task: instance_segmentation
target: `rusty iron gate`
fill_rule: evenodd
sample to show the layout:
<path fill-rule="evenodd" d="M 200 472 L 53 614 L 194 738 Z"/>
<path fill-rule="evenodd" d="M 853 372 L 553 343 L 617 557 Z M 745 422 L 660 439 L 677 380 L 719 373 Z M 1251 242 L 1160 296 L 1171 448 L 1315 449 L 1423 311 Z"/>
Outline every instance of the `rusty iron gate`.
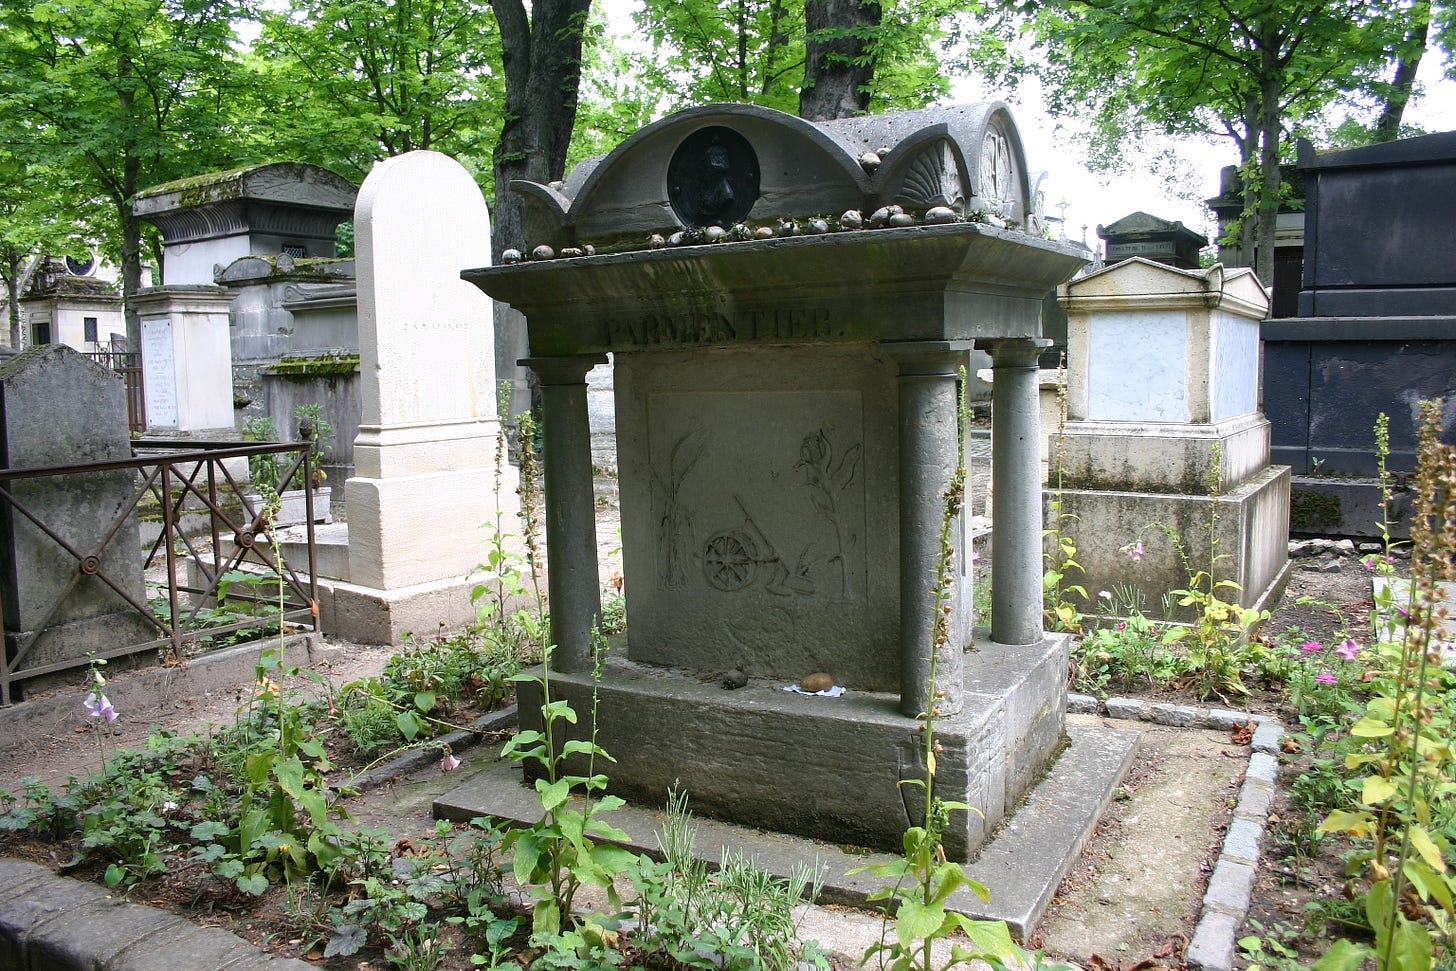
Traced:
<path fill-rule="evenodd" d="M 122 377 L 126 394 L 129 428 L 134 433 L 143 433 L 147 426 L 145 406 L 144 379 L 140 353 L 115 350 L 105 350 L 92 352 L 84 352 L 87 357 L 111 369 Z"/>
<path fill-rule="evenodd" d="M 318 629 L 313 490 L 306 487 L 311 443 L 255 444 L 189 442 L 181 452 L 176 442 L 135 440 L 134 459 L 32 469 L 0 469 L 0 522 L 10 522 L 5 560 L 13 559 L 15 531 L 30 530 L 29 541 L 42 543 L 73 569 L 52 602 L 33 606 L 47 619 L 25 631 L 11 630 L 16 604 L 3 612 L 6 619 L 5 648 L 0 669 L 0 705 L 14 704 L 16 686 L 28 679 L 89 665 L 92 658 L 115 658 L 157 648 L 165 665 L 182 665 L 196 642 L 244 630 Z M 106 586 L 157 635 L 152 639 L 91 652 L 89 656 L 36 664 L 27 658 L 72 591 L 88 577 Z M 135 489 L 101 536 L 80 544 L 68 540 L 63 523 L 48 522 L 15 492 L 22 482 L 58 482 L 62 477 L 132 472 Z M 302 489 L 306 512 L 299 539 L 306 539 L 307 563 L 291 564 L 283 555 L 278 529 L 269 526 L 277 507 L 246 491 L 246 481 L 230 470 L 253 456 L 272 456 L 281 467 L 279 490 Z M 130 522 L 155 523 L 156 537 L 139 545 L 148 594 L 139 599 L 123 580 L 122 568 L 136 570 L 124 560 L 139 554 L 119 539 L 134 534 Z M 229 622 L 205 625 L 221 595 L 242 608 Z M 256 578 L 256 582 L 237 584 L 239 576 Z M 0 565 L 13 572 L 21 567 L 12 562 Z M 16 589 L 13 577 L 0 591 Z"/>

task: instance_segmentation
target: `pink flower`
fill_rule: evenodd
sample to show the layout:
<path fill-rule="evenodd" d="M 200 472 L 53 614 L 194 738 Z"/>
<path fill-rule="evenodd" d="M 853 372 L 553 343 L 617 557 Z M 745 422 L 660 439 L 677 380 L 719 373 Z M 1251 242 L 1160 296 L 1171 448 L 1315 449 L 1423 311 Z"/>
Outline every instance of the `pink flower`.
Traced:
<path fill-rule="evenodd" d="M 83 704 L 91 718 L 103 718 L 109 722 L 113 722 L 118 718 L 118 714 L 107 697 L 103 694 L 93 692 L 88 694 Z"/>
<path fill-rule="evenodd" d="M 1304 652 L 1317 652 L 1323 650 L 1323 646 L 1319 641 L 1307 640 L 1301 644 L 1300 649 Z"/>
<path fill-rule="evenodd" d="M 1316 676 L 1315 681 L 1322 684 L 1336 684 L 1337 682 L 1335 675 L 1328 671 L 1321 671 Z"/>
<path fill-rule="evenodd" d="M 1334 648 L 1336 654 L 1348 661 L 1354 661 L 1357 657 L 1360 651 L 1359 645 L 1351 639 L 1347 639 Z"/>
<path fill-rule="evenodd" d="M 446 750 L 440 764 L 441 772 L 448 772 L 458 768 L 461 763 L 450 751 Z"/>
<path fill-rule="evenodd" d="M 1135 561 L 1139 561 L 1146 551 L 1140 540 L 1135 543 L 1129 544 L 1121 548 L 1122 552 L 1126 553 L 1129 557 Z"/>

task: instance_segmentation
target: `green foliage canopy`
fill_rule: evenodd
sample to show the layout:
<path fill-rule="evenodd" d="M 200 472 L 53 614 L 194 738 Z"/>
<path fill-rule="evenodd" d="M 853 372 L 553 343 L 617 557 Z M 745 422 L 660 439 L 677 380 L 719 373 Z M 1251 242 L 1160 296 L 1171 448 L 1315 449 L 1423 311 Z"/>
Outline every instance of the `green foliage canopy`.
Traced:
<path fill-rule="evenodd" d="M 1274 221 L 1279 205 L 1279 163 L 1289 129 L 1340 105 L 1371 96 L 1402 52 L 1407 51 L 1414 22 L 1431 15 L 1427 0 L 1382 3 L 1371 0 L 1299 0 L 1281 5 L 1262 0 L 1224 0 L 1216 5 L 1197 0 L 1032 0 L 1000 9 L 1034 39 L 1034 56 L 1003 71 L 1003 78 L 1022 70 L 1035 71 L 1047 85 L 1052 112 L 1089 121 L 1095 153 L 1114 158 L 1148 132 L 1227 136 L 1235 141 L 1245 173 L 1246 201 L 1245 244 L 1255 243 L 1257 272 L 1265 280 L 1272 279 Z"/>
<path fill-rule="evenodd" d="M 39 162 L 63 175 L 65 195 L 52 198 L 65 214 L 67 197 L 74 204 L 94 197 L 107 200 L 111 232 L 97 233 L 121 264 L 124 296 L 129 298 L 139 288 L 143 226 L 131 213 L 130 200 L 141 189 L 177 178 L 252 160 L 243 122 L 233 107 L 246 101 L 244 77 L 237 71 L 232 23 L 241 11 L 231 0 L 109 0 L 105 3 L 68 3 L 57 0 L 8 0 L 0 9 L 0 116 L 7 117 L 6 133 L 16 133 L 18 121 L 28 126 L 8 149 L 32 162 Z M 128 334 L 135 347 L 139 338 L 134 312 L 128 311 Z"/>
<path fill-rule="evenodd" d="M 307 160 L 361 181 L 375 161 L 414 150 L 436 150 L 452 155 L 479 176 L 489 171 L 489 149 L 499 132 L 500 116 L 493 106 L 503 102 L 499 37 L 489 5 L 471 0 L 295 0 L 286 11 L 264 12 L 253 63 L 265 80 L 267 132 L 274 157 Z"/>

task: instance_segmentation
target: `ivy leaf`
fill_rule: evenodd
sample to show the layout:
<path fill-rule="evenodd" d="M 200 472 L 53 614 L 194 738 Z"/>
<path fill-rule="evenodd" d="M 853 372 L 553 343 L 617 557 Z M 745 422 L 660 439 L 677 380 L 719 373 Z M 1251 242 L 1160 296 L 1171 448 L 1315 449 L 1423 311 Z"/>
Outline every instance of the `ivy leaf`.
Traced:
<path fill-rule="evenodd" d="M 367 935 L 363 928 L 354 924 L 345 924 L 336 928 L 327 945 L 324 952 L 324 958 L 353 955 L 364 946 L 367 940 Z"/>
<path fill-rule="evenodd" d="M 216 820 L 207 820 L 196 824 L 189 831 L 191 838 L 198 841 L 205 841 L 227 835 L 231 829 L 225 824 Z"/>
<path fill-rule="evenodd" d="M 255 896 L 261 895 L 268 889 L 269 883 L 266 877 L 261 874 L 255 873 L 250 875 L 240 876 L 235 883 L 239 891 Z"/>

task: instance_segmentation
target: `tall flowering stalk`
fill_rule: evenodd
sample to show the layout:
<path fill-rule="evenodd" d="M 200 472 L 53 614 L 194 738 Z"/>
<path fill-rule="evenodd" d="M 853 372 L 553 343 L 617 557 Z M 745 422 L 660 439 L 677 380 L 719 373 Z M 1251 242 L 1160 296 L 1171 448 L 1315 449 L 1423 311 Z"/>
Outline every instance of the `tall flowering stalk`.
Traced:
<path fill-rule="evenodd" d="M 946 909 L 949 896 L 964 886 L 986 901 L 990 895 L 986 887 L 966 874 L 961 864 L 947 860 L 941 842 L 951 811 L 980 812 L 966 803 L 941 800 L 934 790 L 938 755 L 944 752 L 934 733 L 945 693 L 936 686 L 940 651 L 950 648 L 952 595 L 955 583 L 954 527 L 963 507 L 966 474 L 964 433 L 966 372 L 962 368 L 960 378 L 961 394 L 957 466 L 944 496 L 939 555 L 936 566 L 932 648 L 928 678 L 928 710 L 920 714 L 920 732 L 925 771 L 923 778 L 901 780 L 901 785 L 920 787 L 923 797 L 924 825 L 908 827 L 902 838 L 903 855 L 895 860 L 851 870 L 851 874 L 867 871 L 888 881 L 867 899 L 886 902 L 887 916 L 893 911 L 895 930 L 893 938 L 885 935 L 865 952 L 865 962 L 878 955 L 880 966 L 905 971 L 938 971 L 982 960 L 995 969 L 1043 967 L 1039 956 L 1027 956 L 1012 940 L 1005 922 L 973 919 Z M 951 958 L 937 969 L 932 960 L 935 941 L 948 939 Z"/>
<path fill-rule="evenodd" d="M 1447 616 L 1439 583 L 1452 577 L 1452 552 L 1456 547 L 1456 452 L 1440 441 L 1440 406 L 1427 401 L 1422 407 L 1415 503 L 1411 523 L 1412 567 L 1411 602 L 1398 641 L 1379 645 L 1387 667 L 1377 678 L 1363 716 L 1349 731 L 1365 745 L 1346 757 L 1345 767 L 1358 775 L 1360 794 L 1353 808 L 1334 810 L 1320 823 L 1319 832 L 1344 834 L 1358 841 L 1350 860 L 1350 873 L 1368 882 L 1364 889 L 1365 914 L 1374 932 L 1374 946 L 1341 939 L 1316 965 L 1317 971 L 1345 971 L 1373 956 L 1379 971 L 1423 971 L 1431 966 L 1437 941 L 1443 942 L 1456 916 L 1456 881 L 1447 862 L 1453 846 L 1434 821 L 1449 813 L 1451 778 L 1456 762 L 1451 742 L 1452 720 L 1446 701 L 1456 684 L 1441 664 L 1439 632 Z"/>
<path fill-rule="evenodd" d="M 93 658 L 88 671 L 88 683 L 91 689 L 82 703 L 88 714 L 97 744 L 101 773 L 105 776 L 107 764 L 104 742 L 105 736 L 110 733 L 110 725 L 118 719 L 118 713 L 104 692 L 107 681 L 101 672 L 101 667 L 107 663 L 105 659 Z"/>

